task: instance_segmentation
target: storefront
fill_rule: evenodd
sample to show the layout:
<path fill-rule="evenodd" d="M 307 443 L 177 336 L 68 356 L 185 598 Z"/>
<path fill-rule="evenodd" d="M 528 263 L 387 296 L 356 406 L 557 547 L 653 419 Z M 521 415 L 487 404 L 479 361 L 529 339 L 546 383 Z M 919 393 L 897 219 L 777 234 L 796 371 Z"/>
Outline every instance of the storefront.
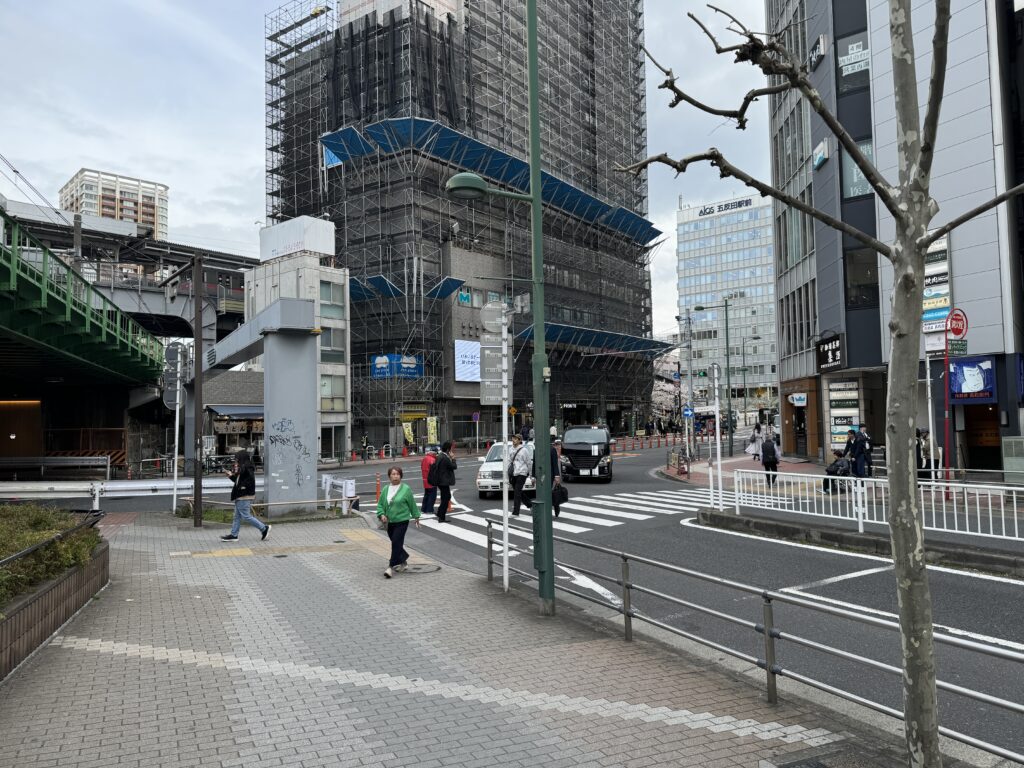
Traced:
<path fill-rule="evenodd" d="M 780 411 L 780 428 L 783 454 L 813 459 L 818 458 L 822 455 L 818 380 L 815 376 L 783 382 L 781 386 Z"/>

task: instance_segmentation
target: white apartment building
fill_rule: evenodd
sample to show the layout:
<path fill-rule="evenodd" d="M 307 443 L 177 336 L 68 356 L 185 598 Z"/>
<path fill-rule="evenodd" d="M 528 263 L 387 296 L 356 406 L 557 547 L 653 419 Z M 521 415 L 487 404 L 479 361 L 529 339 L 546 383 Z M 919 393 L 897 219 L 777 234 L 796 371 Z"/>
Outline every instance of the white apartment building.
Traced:
<path fill-rule="evenodd" d="M 694 398 L 700 406 L 703 400 L 713 398 L 711 366 L 717 362 L 721 367 L 721 397 L 726 398 L 727 371 L 732 390 L 733 410 L 741 411 L 745 399 L 749 409 L 777 407 L 778 389 L 772 207 L 770 200 L 748 195 L 700 205 L 684 205 L 681 198 L 677 215 L 678 301 L 680 322 L 684 335 L 687 321 L 692 325 L 692 361 Z M 685 347 L 682 356 L 683 392 L 690 391 L 686 380 L 687 358 Z M 726 304 L 728 308 L 729 351 L 726 351 Z"/>
<path fill-rule="evenodd" d="M 168 240 L 168 185 L 91 169 L 82 168 L 59 191 L 59 207 L 64 210 L 134 223 L 153 228 L 157 240 Z"/>
<path fill-rule="evenodd" d="M 260 232 L 261 265 L 245 273 L 245 316 L 248 321 L 279 298 L 306 298 L 315 301 L 314 316 L 320 330 L 318 371 L 320 402 L 318 413 L 319 455 L 325 457 L 347 456 L 352 449 L 350 351 L 349 270 L 322 266 L 321 261 L 332 261 L 334 253 L 334 223 L 309 217 L 299 217 L 265 229 Z M 261 358 L 249 367 L 259 369 L 263 365 Z"/>

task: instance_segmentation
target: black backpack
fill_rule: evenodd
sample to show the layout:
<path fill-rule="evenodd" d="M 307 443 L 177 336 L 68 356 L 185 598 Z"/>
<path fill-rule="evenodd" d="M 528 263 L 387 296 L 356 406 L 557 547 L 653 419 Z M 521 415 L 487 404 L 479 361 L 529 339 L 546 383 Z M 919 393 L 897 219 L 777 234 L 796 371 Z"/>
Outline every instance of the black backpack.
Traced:
<path fill-rule="evenodd" d="M 762 463 L 773 462 L 777 460 L 777 452 L 775 443 L 773 439 L 766 439 L 761 446 L 761 453 Z"/>
<path fill-rule="evenodd" d="M 440 456 L 438 456 L 429 468 L 427 475 L 427 481 L 431 486 L 438 487 L 439 473 Z"/>

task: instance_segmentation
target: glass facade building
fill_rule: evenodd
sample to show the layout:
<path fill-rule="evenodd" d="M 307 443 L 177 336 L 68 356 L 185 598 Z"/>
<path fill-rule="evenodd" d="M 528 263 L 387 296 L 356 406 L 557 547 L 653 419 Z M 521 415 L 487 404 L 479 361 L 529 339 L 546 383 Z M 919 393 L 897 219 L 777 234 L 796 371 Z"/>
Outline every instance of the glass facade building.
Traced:
<path fill-rule="evenodd" d="M 678 300 L 680 323 L 691 322 L 693 389 L 696 405 L 713 398 L 711 368 L 716 361 L 722 368 L 721 396 L 726 397 L 726 372 L 729 368 L 734 410 L 742 410 L 745 394 L 749 409 L 775 407 L 778 395 L 775 293 L 775 263 L 772 209 L 771 201 L 755 196 L 745 196 L 702 205 L 681 206 L 677 214 Z M 725 301 L 728 300 L 729 349 L 727 355 Z M 684 378 L 684 392 L 690 391 Z"/>

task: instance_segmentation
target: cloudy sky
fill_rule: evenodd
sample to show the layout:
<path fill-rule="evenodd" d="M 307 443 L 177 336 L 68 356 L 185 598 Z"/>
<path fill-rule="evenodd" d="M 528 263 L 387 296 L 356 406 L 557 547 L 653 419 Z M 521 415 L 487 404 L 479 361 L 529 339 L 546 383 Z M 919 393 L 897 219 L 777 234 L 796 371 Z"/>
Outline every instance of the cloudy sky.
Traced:
<path fill-rule="evenodd" d="M 264 219 L 264 14 L 281 4 L 276 0 L 144 0 L 47 0 L 46 2 L 0 2 L 0 29 L 5 30 L 0 62 L 5 78 L 5 118 L 0 123 L 0 153 L 54 204 L 61 185 L 80 167 L 93 167 L 167 183 L 171 189 L 170 240 L 257 256 L 259 223 Z M 738 105 L 744 92 L 764 82 L 749 65 L 733 65 L 727 57 L 718 57 L 685 12 L 695 10 L 718 31 L 725 27 L 703 4 L 689 0 L 646 0 L 646 41 L 656 59 L 680 73 L 680 83 L 696 97 L 730 108 Z M 651 153 L 666 151 L 678 156 L 717 145 L 734 162 L 764 178 L 768 172 L 768 130 L 764 103 L 752 110 L 748 130 L 740 133 L 733 125 L 683 106 L 669 111 L 667 93 L 656 88 L 664 77 L 648 66 L 648 134 Z M 658 167 L 650 175 L 650 216 L 667 235 L 652 264 L 655 331 L 672 331 L 676 309 L 675 213 L 681 198 L 690 205 L 731 195 L 740 188 L 705 168 L 695 168 L 679 178 Z M 764 0 L 722 0 L 722 5 L 756 29 L 763 28 Z M 14 199 L 36 201 L 8 166 L 0 162 L 0 192 Z"/>

